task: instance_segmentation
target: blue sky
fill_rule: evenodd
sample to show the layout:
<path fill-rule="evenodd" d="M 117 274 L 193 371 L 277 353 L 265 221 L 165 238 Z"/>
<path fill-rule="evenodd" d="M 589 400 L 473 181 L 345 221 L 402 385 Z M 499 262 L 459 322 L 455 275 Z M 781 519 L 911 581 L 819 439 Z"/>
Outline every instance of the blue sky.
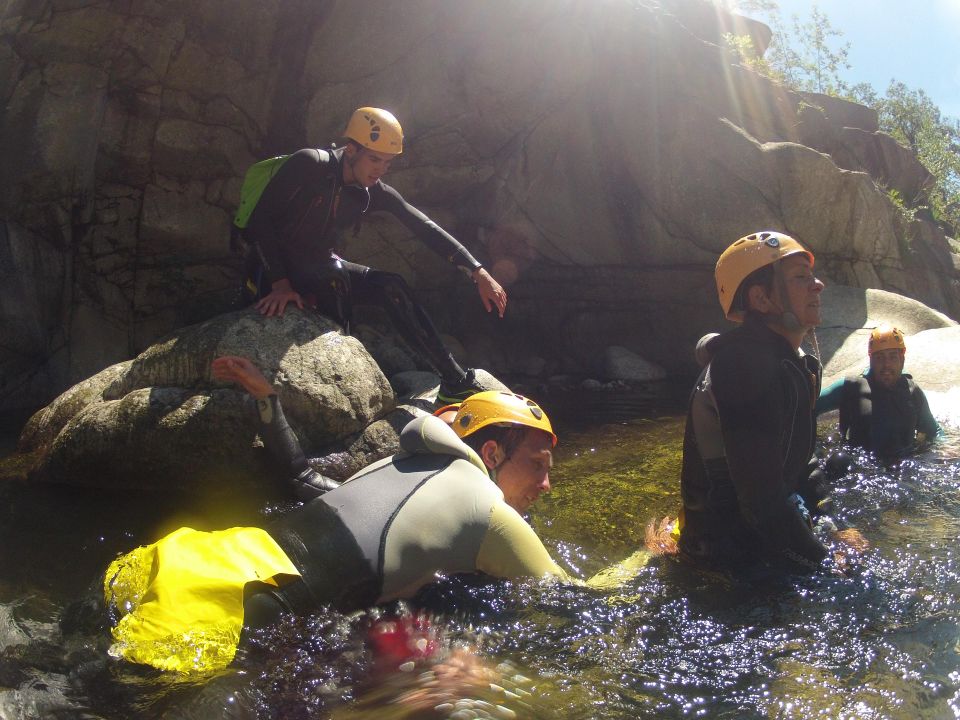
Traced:
<path fill-rule="evenodd" d="M 940 108 L 943 114 L 960 120 L 960 0 L 871 0 L 777 0 L 785 27 L 791 27 L 790 17 L 795 13 L 804 21 L 809 19 L 811 9 L 816 5 L 828 18 L 833 27 L 844 32 L 840 42 L 850 42 L 849 61 L 852 67 L 843 74 L 849 83 L 868 82 L 882 95 L 893 77 L 914 89 L 923 89 Z"/>

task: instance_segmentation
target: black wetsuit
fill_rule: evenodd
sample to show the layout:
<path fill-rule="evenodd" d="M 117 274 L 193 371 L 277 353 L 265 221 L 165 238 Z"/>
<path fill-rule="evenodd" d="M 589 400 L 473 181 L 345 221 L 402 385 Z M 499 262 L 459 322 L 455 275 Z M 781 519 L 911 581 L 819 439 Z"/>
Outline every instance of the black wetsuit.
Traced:
<path fill-rule="evenodd" d="M 308 501 L 340 485 L 316 471 L 309 465 L 298 439 L 286 420 L 278 395 L 271 395 L 264 399 L 255 400 L 260 423 L 260 434 L 265 446 L 289 480 L 290 485 L 298 499 Z"/>
<path fill-rule="evenodd" d="M 305 300 L 349 329 L 352 304 L 375 304 L 387 310 L 404 339 L 423 354 L 446 381 L 462 380 L 463 372 L 450 355 L 425 311 L 416 301 L 402 276 L 342 260 L 334 254 L 343 232 L 358 227 L 364 213 L 383 211 L 391 213 L 425 244 L 453 264 L 471 273 L 482 266 L 459 242 L 404 199 L 395 189 L 379 181 L 369 188 L 343 184 L 343 148 L 329 150 L 300 149 L 286 160 L 265 188 L 242 235 L 255 248 L 249 270 L 256 297 L 268 294 L 273 283 L 285 278 Z"/>
<path fill-rule="evenodd" d="M 811 493 L 809 461 L 816 441 L 813 404 L 820 387 L 821 365 L 814 357 L 798 355 L 785 339 L 751 316 L 740 327 L 715 338 L 707 344 L 711 359 L 692 393 L 684 440 L 681 484 L 684 518 L 679 544 L 682 555 L 700 566 L 718 568 L 752 565 L 766 560 L 796 568 L 816 568 L 827 552 L 814 534 L 808 518 L 795 499 Z"/>
<path fill-rule="evenodd" d="M 835 382 L 823 391 L 815 406 L 817 414 L 840 408 L 839 428 L 844 440 L 875 453 L 882 458 L 897 458 L 910 453 L 915 447 L 918 433 L 922 433 L 927 440 L 932 440 L 943 432 L 931 412 L 925 395 L 909 374 L 903 373 L 891 388 L 873 380 L 872 373 L 868 371 L 862 375 Z"/>

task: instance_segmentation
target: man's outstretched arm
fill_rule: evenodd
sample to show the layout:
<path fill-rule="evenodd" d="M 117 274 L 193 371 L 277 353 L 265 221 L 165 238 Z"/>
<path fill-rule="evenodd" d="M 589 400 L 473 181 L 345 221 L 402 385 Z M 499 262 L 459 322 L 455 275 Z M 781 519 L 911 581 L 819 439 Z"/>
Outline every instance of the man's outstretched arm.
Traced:
<path fill-rule="evenodd" d="M 469 272 L 477 287 L 478 293 L 488 313 L 495 308 L 499 317 L 503 317 L 507 303 L 507 294 L 504 289 L 462 244 L 418 209 L 407 202 L 393 187 L 381 182 L 371 188 L 372 211 L 383 211 L 390 212 L 432 250 L 453 264 Z"/>

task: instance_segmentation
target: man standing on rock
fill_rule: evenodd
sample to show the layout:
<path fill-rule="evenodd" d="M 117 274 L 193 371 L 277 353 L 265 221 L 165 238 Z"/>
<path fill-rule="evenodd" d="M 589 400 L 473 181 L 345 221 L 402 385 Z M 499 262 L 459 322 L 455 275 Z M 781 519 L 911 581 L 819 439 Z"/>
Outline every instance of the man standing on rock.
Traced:
<path fill-rule="evenodd" d="M 903 333 L 888 324 L 873 329 L 868 342 L 869 369 L 857 377 L 839 380 L 823 390 L 816 404 L 816 414 L 840 409 L 839 427 L 844 440 L 875 453 L 882 458 L 888 459 L 901 457 L 913 451 L 916 446 L 935 439 L 943 432 L 930 411 L 924 392 L 918 387 L 909 374 L 903 372 L 906 348 Z"/>
<path fill-rule="evenodd" d="M 402 127 L 389 111 L 365 106 L 354 112 L 344 132 L 346 147 L 331 149 L 303 149 L 278 162 L 268 160 L 270 176 L 260 195 L 243 196 L 235 223 L 254 253 L 246 288 L 256 299 L 256 308 L 266 316 L 281 315 L 288 303 L 312 307 L 342 323 L 349 333 L 352 303 L 375 304 L 386 309 L 399 332 L 441 375 L 438 402 L 456 402 L 483 388 L 477 384 L 473 371 L 461 368 L 441 340 L 433 324 L 401 276 L 343 260 L 334 253 L 340 233 L 357 228 L 366 213 L 384 211 L 393 214 L 426 245 L 471 276 L 487 311 L 495 309 L 502 318 L 508 301 L 505 290 L 462 245 L 380 179 L 403 149 Z"/>

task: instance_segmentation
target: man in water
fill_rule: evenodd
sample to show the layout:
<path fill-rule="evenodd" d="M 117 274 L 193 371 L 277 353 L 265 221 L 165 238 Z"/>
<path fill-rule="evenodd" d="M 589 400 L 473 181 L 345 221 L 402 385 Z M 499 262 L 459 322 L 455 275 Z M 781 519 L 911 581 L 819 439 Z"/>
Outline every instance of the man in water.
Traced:
<path fill-rule="evenodd" d="M 684 436 L 681 484 L 683 506 L 678 543 L 679 555 L 699 566 L 714 569 L 734 568 L 768 563 L 804 570 L 816 569 L 828 552 L 815 533 L 805 504 L 813 501 L 808 464 L 814 448 L 815 434 L 813 404 L 820 388 L 821 368 L 818 359 L 798 352 L 805 335 L 820 323 L 820 295 L 824 284 L 813 275 L 814 256 L 794 239 L 778 232 L 756 232 L 735 242 L 721 254 L 714 275 L 721 306 L 727 318 L 740 326 L 706 341 L 699 352 L 707 363 L 692 393 Z M 854 529 L 839 532 L 838 537 L 862 548 L 864 540 Z"/>
<path fill-rule="evenodd" d="M 375 304 L 385 309 L 398 331 L 441 375 L 438 402 L 454 403 L 481 389 L 472 372 L 463 370 L 446 348 L 428 315 L 414 298 L 411 289 L 400 275 L 345 261 L 334 254 L 340 235 L 350 229 L 357 230 L 364 214 L 381 211 L 391 213 L 430 248 L 472 277 L 487 312 L 495 309 L 502 318 L 507 304 L 507 293 L 465 247 L 381 180 L 404 147 L 401 125 L 389 111 L 364 106 L 353 113 L 345 130 L 346 146 L 333 149 L 302 149 L 284 160 L 261 193 L 241 233 L 254 250 L 247 287 L 256 298 L 256 308 L 266 316 L 282 315 L 289 302 L 301 308 L 306 304 L 343 323 L 349 333 L 352 303 Z"/>
<path fill-rule="evenodd" d="M 815 410 L 817 414 L 839 409 L 839 428 L 844 440 L 874 453 L 879 457 L 889 459 L 901 457 L 910 453 L 917 447 L 934 440 L 942 434 L 942 430 L 930 411 L 926 396 L 909 374 L 903 372 L 906 347 L 903 334 L 900 330 L 889 325 L 882 325 L 871 332 L 868 344 L 869 368 L 858 376 L 839 380 L 822 391 L 817 401 Z"/>
<path fill-rule="evenodd" d="M 215 359 L 212 371 L 218 379 L 237 382 L 255 397 L 265 443 L 284 461 L 301 497 L 315 498 L 264 528 L 237 528 L 211 533 L 182 528 L 150 546 L 139 548 L 115 560 L 106 573 L 104 590 L 107 602 L 120 617 L 113 631 L 112 654 L 163 669 L 185 670 L 221 667 L 232 661 L 241 633 L 274 623 L 284 613 L 306 614 L 326 604 L 344 612 L 412 595 L 439 574 L 479 572 L 502 578 L 566 577 L 521 515 L 549 488 L 555 438 L 549 418 L 535 402 L 518 395 L 496 391 L 477 393 L 462 403 L 451 425 L 432 415 L 413 420 L 400 435 L 401 453 L 368 466 L 339 487 L 306 467 L 301 449 L 285 420 L 276 392 L 255 366 L 244 358 L 226 357 Z"/>

